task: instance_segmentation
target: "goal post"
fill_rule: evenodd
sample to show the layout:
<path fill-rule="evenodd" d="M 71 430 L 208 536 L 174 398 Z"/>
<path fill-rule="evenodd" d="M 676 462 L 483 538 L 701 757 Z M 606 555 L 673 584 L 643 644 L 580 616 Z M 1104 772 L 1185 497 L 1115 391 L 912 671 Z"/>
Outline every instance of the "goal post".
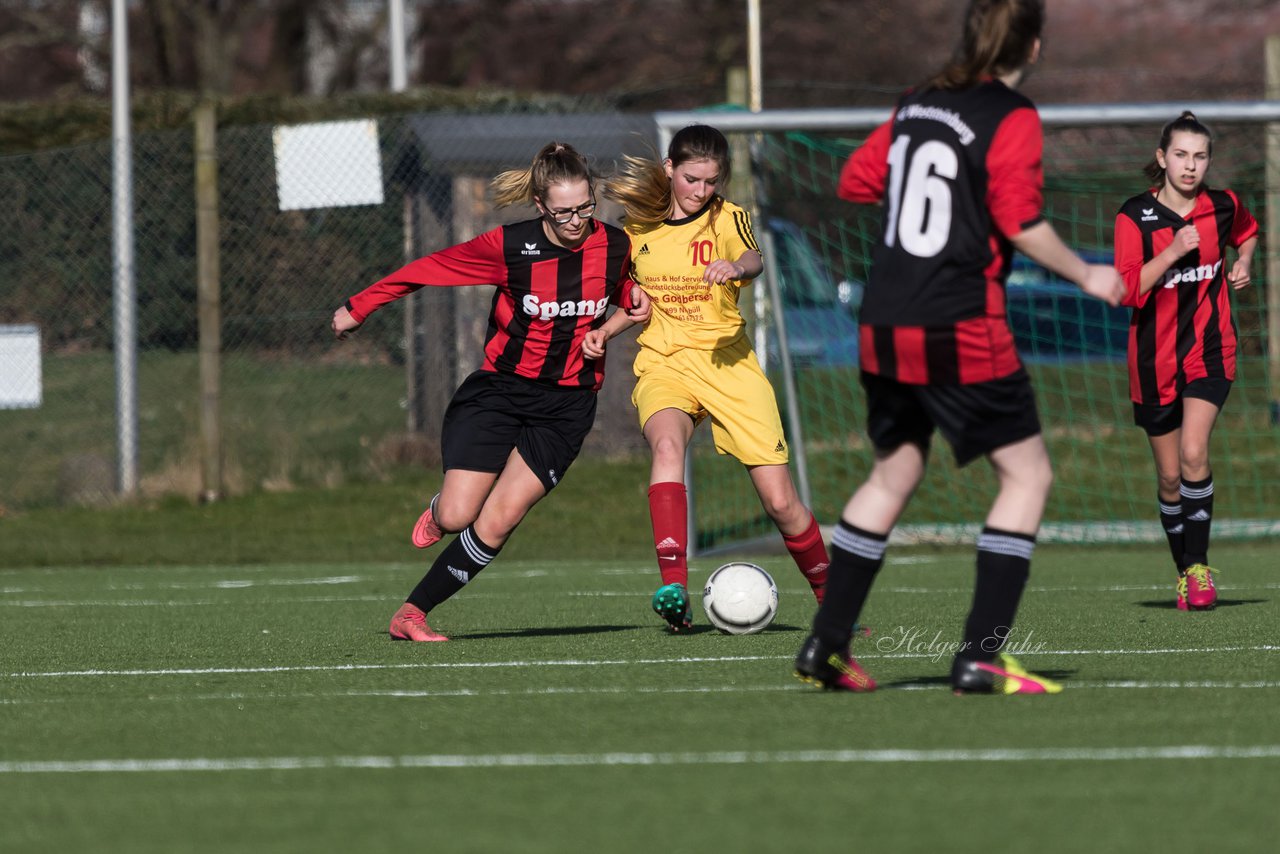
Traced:
<path fill-rule="evenodd" d="M 891 116 L 890 108 L 655 113 L 662 151 L 677 129 L 695 123 L 713 124 L 732 138 L 748 139 L 756 200 L 755 223 L 775 255 L 756 286 L 773 289 L 749 322 L 778 396 L 792 448 L 793 470 L 804 471 L 813 511 L 822 524 L 834 523 L 850 493 L 868 472 L 873 455 L 865 436 L 865 405 L 856 367 L 856 311 L 880 225 L 879 209 L 836 200 L 835 188 L 842 163 L 871 130 Z M 1223 102 L 1051 105 L 1038 108 L 1045 132 L 1045 215 L 1068 244 L 1095 262 L 1111 262 L 1113 220 L 1122 201 L 1143 189 L 1142 167 L 1152 158 L 1162 126 L 1188 108 L 1216 132 L 1210 185 L 1233 188 L 1263 226 L 1251 287 L 1231 295 L 1239 337 L 1238 376 L 1212 438 L 1216 499 L 1215 538 L 1253 538 L 1280 535 L 1280 440 L 1271 410 L 1270 389 L 1280 388 L 1280 377 L 1269 377 L 1269 365 L 1278 364 L 1267 297 L 1271 290 L 1265 220 L 1279 195 L 1277 163 L 1267 164 L 1267 131 L 1280 121 L 1280 102 Z M 1009 284 L 1009 320 L 1035 387 L 1043 431 L 1057 474 L 1040 539 L 1080 543 L 1155 542 L 1164 538 L 1157 521 L 1155 472 L 1145 435 L 1133 425 L 1126 366 L 1127 310 L 1107 308 L 1023 257 L 1016 260 Z M 706 430 L 700 430 L 690 451 L 691 553 L 717 553 L 777 540 L 740 463 L 716 454 Z M 925 542 L 971 542 L 996 490 L 994 475 L 980 462 L 957 470 L 945 442 L 935 440 L 926 477 L 894 538 Z"/>

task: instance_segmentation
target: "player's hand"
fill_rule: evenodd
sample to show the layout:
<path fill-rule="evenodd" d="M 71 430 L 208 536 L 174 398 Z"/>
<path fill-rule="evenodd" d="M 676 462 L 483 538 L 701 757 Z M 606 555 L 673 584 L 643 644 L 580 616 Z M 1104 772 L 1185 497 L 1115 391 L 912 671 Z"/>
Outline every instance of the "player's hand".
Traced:
<path fill-rule="evenodd" d="M 627 316 L 633 323 L 647 323 L 650 317 L 652 305 L 648 294 L 637 285 L 632 285 L 630 293 L 631 308 L 627 310 Z"/>
<path fill-rule="evenodd" d="M 734 262 L 730 262 L 723 259 L 716 259 L 709 264 L 704 271 L 703 280 L 710 284 L 722 284 L 726 282 L 742 278 L 745 274 L 745 268 Z"/>
<path fill-rule="evenodd" d="M 1251 263 L 1242 259 L 1238 259 L 1233 266 L 1227 277 L 1227 280 L 1235 290 L 1239 290 L 1251 284 Z"/>
<path fill-rule="evenodd" d="M 1084 292 L 1105 302 L 1112 307 L 1119 306 L 1126 292 L 1122 276 L 1115 268 L 1109 265 L 1088 265 L 1086 277 L 1080 285 Z"/>
<path fill-rule="evenodd" d="M 601 329 L 594 329 L 587 332 L 583 339 L 582 349 L 584 356 L 591 359 L 598 359 L 604 356 L 606 345 L 608 338 L 607 334 Z"/>
<path fill-rule="evenodd" d="M 1198 248 L 1200 241 L 1200 234 L 1194 225 L 1187 225 L 1177 231 L 1169 249 L 1179 258 Z"/>
<path fill-rule="evenodd" d="M 335 336 L 339 340 L 345 340 L 349 334 L 359 328 L 361 324 L 355 321 L 350 312 L 344 305 L 335 311 L 331 321 L 331 328 Z"/>

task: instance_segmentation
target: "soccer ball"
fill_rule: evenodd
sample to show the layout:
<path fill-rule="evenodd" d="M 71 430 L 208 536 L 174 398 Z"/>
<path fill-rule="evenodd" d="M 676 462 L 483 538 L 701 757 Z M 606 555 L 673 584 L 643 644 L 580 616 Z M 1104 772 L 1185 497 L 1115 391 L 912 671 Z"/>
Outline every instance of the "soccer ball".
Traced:
<path fill-rule="evenodd" d="M 721 631 L 730 634 L 749 634 L 761 631 L 772 622 L 778 610 L 778 590 L 772 578 L 763 568 L 749 563 L 735 562 L 723 565 L 710 574 L 703 592 L 703 607 L 709 621 Z"/>

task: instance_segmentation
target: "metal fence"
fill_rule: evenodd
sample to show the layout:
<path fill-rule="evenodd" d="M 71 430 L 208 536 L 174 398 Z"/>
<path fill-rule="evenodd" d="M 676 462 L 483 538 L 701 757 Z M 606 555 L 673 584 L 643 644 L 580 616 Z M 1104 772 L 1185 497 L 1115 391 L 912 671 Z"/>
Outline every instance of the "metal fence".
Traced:
<path fill-rule="evenodd" d="M 489 179 L 500 170 L 526 166 L 541 146 L 554 139 L 571 142 L 607 172 L 621 152 L 644 153 L 656 139 L 651 117 L 612 113 L 546 115 L 418 114 L 376 120 L 381 203 L 352 204 L 344 184 L 351 160 L 325 166 L 323 152 L 313 152 L 310 186 L 303 181 L 300 206 L 285 201 L 279 129 L 272 126 L 226 128 L 217 133 L 221 330 L 221 491 L 232 493 L 379 476 L 403 464 L 432 465 L 441 407 L 463 376 L 479 364 L 490 289 L 427 289 L 376 314 L 353 340 L 339 345 L 328 334 L 329 316 L 345 298 L 420 254 L 460 241 L 529 211 L 493 211 L 484 194 Z M 40 405 L 0 402 L 0 509 L 109 500 L 115 493 L 115 383 L 112 351 L 111 149 L 107 142 L 0 159 L 0 326 L 37 332 L 41 357 L 36 367 L 0 348 L 0 373 L 25 389 L 36 382 Z M 201 494 L 201 467 L 197 302 L 195 158 L 192 132 L 154 132 L 134 137 L 137 328 L 138 484 L 142 494 Z M 601 416 L 587 453 L 633 450 L 640 440 L 629 405 L 629 358 L 619 353 L 606 384 Z"/>

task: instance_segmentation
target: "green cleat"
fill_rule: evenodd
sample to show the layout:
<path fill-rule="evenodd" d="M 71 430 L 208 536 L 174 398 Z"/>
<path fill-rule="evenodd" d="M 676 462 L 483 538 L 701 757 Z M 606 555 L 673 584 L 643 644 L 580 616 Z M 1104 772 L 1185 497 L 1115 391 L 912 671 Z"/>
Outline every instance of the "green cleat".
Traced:
<path fill-rule="evenodd" d="M 653 595 L 651 604 L 654 611 L 666 621 L 673 633 L 684 633 L 692 628 L 692 616 L 688 591 L 683 584 L 675 583 L 661 586 Z"/>

